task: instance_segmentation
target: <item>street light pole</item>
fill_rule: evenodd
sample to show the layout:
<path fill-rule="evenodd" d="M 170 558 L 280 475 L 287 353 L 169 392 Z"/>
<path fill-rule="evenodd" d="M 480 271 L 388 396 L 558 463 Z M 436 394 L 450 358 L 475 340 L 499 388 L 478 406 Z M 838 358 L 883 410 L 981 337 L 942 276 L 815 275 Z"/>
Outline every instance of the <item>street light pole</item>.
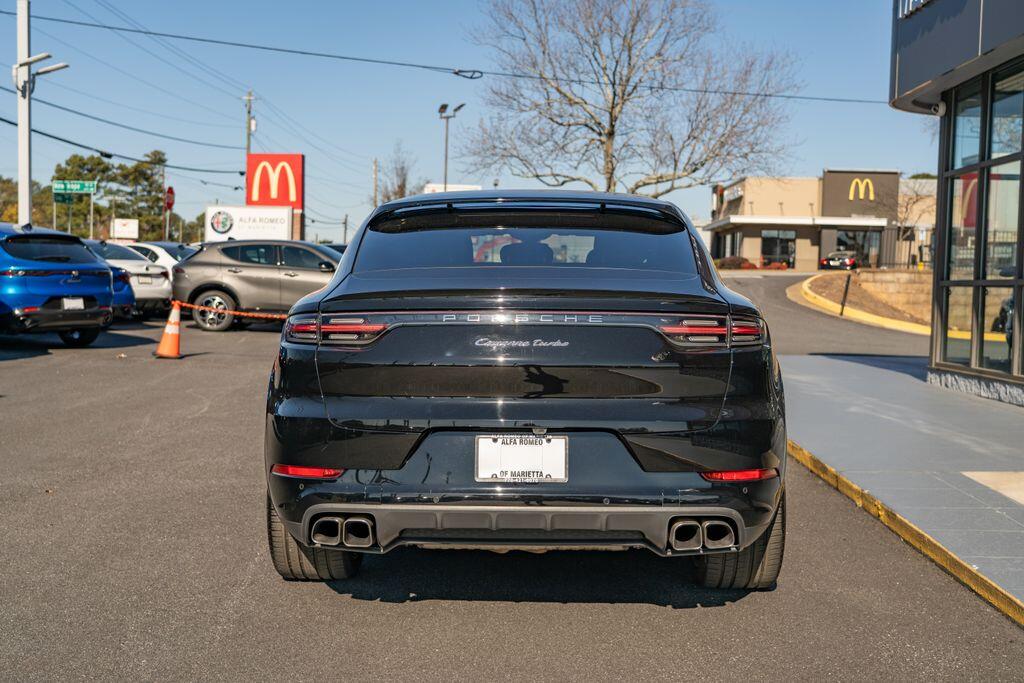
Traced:
<path fill-rule="evenodd" d="M 440 118 L 444 123 L 444 157 L 443 180 L 443 189 L 447 192 L 448 178 L 449 123 L 465 105 L 464 103 L 459 104 L 449 113 L 447 113 L 448 106 L 447 103 L 442 103 L 438 110 Z"/>
<path fill-rule="evenodd" d="M 31 87 L 29 56 L 30 58 L 30 23 L 29 0 L 17 0 L 17 56 L 18 64 L 14 67 L 18 100 L 18 225 L 28 225 L 31 221 Z"/>
<path fill-rule="evenodd" d="M 31 70 L 31 65 L 52 57 L 48 52 L 30 56 L 30 0 L 17 0 L 16 12 L 17 50 L 17 62 L 12 68 L 12 74 L 18 97 L 18 223 L 25 226 L 31 222 L 31 96 L 37 76 L 47 74 L 67 67 L 67 63 L 60 63 L 40 69 L 33 74 Z"/>

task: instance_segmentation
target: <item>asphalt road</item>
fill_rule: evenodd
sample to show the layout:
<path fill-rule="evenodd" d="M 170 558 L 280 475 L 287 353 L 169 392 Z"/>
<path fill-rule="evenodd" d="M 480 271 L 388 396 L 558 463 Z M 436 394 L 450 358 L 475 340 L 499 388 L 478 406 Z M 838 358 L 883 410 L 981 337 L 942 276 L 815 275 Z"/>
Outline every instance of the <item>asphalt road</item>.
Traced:
<path fill-rule="evenodd" d="M 642 552 L 534 554 L 404 550 L 366 560 L 360 577 L 342 584 L 283 583 L 271 567 L 264 538 L 262 448 L 264 389 L 278 338 L 273 327 L 217 335 L 184 328 L 184 361 L 156 361 L 150 355 L 160 330 L 152 325 L 118 330 L 87 350 L 66 350 L 53 338 L 0 339 L 0 566 L 0 678 L 14 680 L 66 678 L 196 679 L 588 679 L 659 678 L 758 679 L 779 678 L 1019 680 L 1024 669 L 1024 633 L 795 462 L 789 468 L 789 534 L 783 573 L 775 592 L 708 592 L 688 585 L 686 564 Z M 882 331 L 826 328 L 856 324 L 831 319 L 777 301 L 782 281 L 764 279 L 736 286 L 764 303 L 781 351 L 792 353 L 815 334 L 839 349 L 859 331 L 876 341 Z"/>

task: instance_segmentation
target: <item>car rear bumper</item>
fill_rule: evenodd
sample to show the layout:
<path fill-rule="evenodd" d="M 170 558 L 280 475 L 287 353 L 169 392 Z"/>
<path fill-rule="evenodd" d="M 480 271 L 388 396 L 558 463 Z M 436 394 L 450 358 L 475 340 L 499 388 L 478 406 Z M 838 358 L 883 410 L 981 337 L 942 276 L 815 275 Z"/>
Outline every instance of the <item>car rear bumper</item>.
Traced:
<path fill-rule="evenodd" d="M 284 518 L 289 532 L 307 546 L 332 547 L 364 553 L 381 554 L 402 546 L 474 548 L 573 549 L 609 549 L 644 548 L 664 557 L 687 556 L 735 552 L 749 545 L 764 532 L 775 511 L 767 509 L 752 525 L 736 508 L 720 505 L 678 505 L 650 506 L 489 504 L 388 504 L 319 503 L 306 507 L 298 520 Z M 736 541 L 725 547 L 673 548 L 671 533 L 674 523 L 682 520 L 725 522 L 734 531 Z M 365 520 L 373 531 L 366 546 L 352 546 L 345 542 L 321 544 L 312 539 L 313 524 L 318 520 L 332 518 Z"/>
<path fill-rule="evenodd" d="M 75 329 L 102 327 L 109 325 L 114 315 L 109 307 L 95 307 L 82 310 L 57 310 L 41 309 L 29 312 L 22 308 L 16 308 L 0 316 L 0 329 L 12 333 L 57 332 Z"/>

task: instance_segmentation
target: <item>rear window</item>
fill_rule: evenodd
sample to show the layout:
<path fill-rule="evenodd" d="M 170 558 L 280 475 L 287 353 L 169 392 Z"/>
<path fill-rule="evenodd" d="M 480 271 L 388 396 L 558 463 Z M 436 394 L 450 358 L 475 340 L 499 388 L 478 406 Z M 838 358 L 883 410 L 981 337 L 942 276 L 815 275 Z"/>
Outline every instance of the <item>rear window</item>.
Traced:
<path fill-rule="evenodd" d="M 584 220 L 587 226 L 573 227 L 571 218 L 561 217 L 556 226 L 537 225 L 536 216 L 525 217 L 520 221 L 513 215 L 505 214 L 498 225 L 487 227 L 418 227 L 414 219 L 386 223 L 368 229 L 358 250 L 355 266 L 357 272 L 397 269 L 452 267 L 480 268 L 509 267 L 608 268 L 666 272 L 691 275 L 696 273 L 696 263 L 688 234 L 682 226 L 660 221 L 655 225 L 638 224 L 643 229 L 620 229 L 593 227 L 594 220 Z"/>
<path fill-rule="evenodd" d="M 94 242 L 89 244 L 90 248 L 99 256 L 105 260 L 128 260 L 147 261 L 146 257 L 131 249 L 125 246 L 112 243 Z"/>
<path fill-rule="evenodd" d="M 16 259 L 61 263 L 95 263 L 98 259 L 77 239 L 68 237 L 33 235 L 12 236 L 0 244 L 5 252 Z"/>

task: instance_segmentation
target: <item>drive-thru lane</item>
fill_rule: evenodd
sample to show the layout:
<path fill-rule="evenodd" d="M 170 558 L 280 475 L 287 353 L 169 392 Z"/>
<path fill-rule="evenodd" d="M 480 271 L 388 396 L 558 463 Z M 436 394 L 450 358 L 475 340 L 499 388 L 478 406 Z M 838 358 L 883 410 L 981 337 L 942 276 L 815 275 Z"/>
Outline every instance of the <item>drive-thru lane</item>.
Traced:
<path fill-rule="evenodd" d="M 267 559 L 263 520 L 263 398 L 278 335 L 272 327 L 216 335 L 183 327 L 184 361 L 156 361 L 149 357 L 160 330 L 152 325 L 105 336 L 97 347 L 79 351 L 63 349 L 56 340 L 0 338 L 0 516 L 5 520 L 0 598 L 0 669 L 12 680 L 64 676 L 174 678 L 538 678 L 768 678 L 781 677 L 1013 679 L 1024 661 L 1024 633 L 831 489 L 791 461 L 789 536 L 783 575 L 774 593 L 708 592 L 687 584 L 685 564 L 641 552 L 524 554 L 404 550 L 366 560 L 361 576 L 347 584 L 291 584 L 280 581 Z M 828 325 L 853 325 L 794 307 L 785 335 L 773 319 L 777 344 L 813 339 Z"/>

